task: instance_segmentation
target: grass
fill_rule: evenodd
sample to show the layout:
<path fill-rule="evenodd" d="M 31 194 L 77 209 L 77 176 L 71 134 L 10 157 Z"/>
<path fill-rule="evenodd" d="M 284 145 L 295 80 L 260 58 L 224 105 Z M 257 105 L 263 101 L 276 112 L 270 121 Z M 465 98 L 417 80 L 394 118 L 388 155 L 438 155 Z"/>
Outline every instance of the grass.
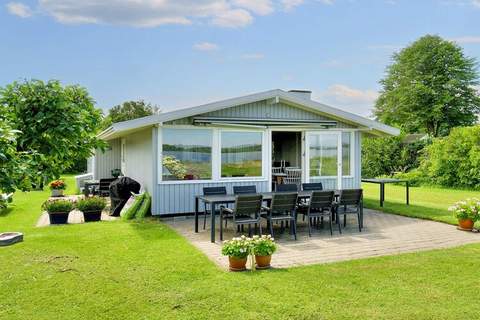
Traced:
<path fill-rule="evenodd" d="M 249 273 L 228 273 L 219 269 L 194 247 L 168 227 L 155 220 L 126 223 L 121 221 L 35 228 L 34 225 L 40 214 L 40 204 L 48 197 L 48 191 L 15 194 L 15 203 L 9 211 L 0 215 L 0 231 L 24 231 L 25 242 L 0 249 L 0 276 L 1 282 L 0 319 L 267 319 L 477 319 L 480 306 L 478 272 L 480 265 L 480 245 L 470 245 L 456 248 L 322 265 Z M 72 177 L 67 177 L 67 182 L 73 186 Z M 387 197 L 393 198 L 387 190 Z"/>
<path fill-rule="evenodd" d="M 475 197 L 480 198 L 480 192 L 476 191 L 430 187 L 410 187 L 410 205 L 407 206 L 405 202 L 405 187 L 401 185 L 386 184 L 384 208 L 380 207 L 379 202 L 379 185 L 365 183 L 361 186 L 364 190 L 364 199 L 366 207 L 390 213 L 407 216 L 437 221 L 452 224 L 457 224 L 457 220 L 453 217 L 452 213 L 448 211 L 448 207 L 461 200 Z"/>

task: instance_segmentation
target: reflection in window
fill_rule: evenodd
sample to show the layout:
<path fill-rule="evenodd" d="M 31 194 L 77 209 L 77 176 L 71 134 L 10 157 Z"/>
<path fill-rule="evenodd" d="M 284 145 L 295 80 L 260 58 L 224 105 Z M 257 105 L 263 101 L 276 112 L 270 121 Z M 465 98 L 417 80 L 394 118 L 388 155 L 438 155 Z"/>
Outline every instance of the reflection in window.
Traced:
<path fill-rule="evenodd" d="M 343 132 L 342 135 L 342 174 L 343 176 L 347 176 L 351 175 L 351 147 L 350 149 L 351 143 L 351 133 L 349 132 Z"/>
<path fill-rule="evenodd" d="M 221 133 L 221 177 L 255 177 L 262 176 L 262 132 L 257 132 L 225 131 Z"/>
<path fill-rule="evenodd" d="M 310 177 L 325 176 L 337 176 L 338 149 L 337 151 L 338 143 L 338 136 L 334 134 L 319 134 L 309 136 L 309 149 L 310 157 L 309 161 L 310 167 Z"/>
<path fill-rule="evenodd" d="M 211 179 L 212 175 L 212 130 L 187 129 L 162 129 L 162 152 L 162 162 L 163 166 L 162 173 L 163 180 L 196 180 Z"/>

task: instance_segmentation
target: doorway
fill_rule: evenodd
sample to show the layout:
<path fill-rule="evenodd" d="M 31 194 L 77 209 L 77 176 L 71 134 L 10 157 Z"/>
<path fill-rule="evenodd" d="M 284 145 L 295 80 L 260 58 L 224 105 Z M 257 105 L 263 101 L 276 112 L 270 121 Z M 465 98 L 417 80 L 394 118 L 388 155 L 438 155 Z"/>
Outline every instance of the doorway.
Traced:
<path fill-rule="evenodd" d="M 302 166 L 302 132 L 272 131 L 272 190 L 276 190 L 276 184 L 282 184 L 287 177 L 287 167 L 289 172 L 297 169 L 301 172 Z M 298 186 L 301 182 L 301 173 L 297 182 Z"/>

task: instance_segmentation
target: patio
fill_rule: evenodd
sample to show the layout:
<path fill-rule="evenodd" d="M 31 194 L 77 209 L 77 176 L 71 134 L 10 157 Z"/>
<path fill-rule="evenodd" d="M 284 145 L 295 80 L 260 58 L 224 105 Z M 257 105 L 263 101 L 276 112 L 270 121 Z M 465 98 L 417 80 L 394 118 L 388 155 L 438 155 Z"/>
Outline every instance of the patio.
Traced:
<path fill-rule="evenodd" d="M 307 225 L 299 219 L 298 226 L 298 239 L 296 242 L 287 232 L 280 234 L 280 228 L 275 228 L 275 235 L 278 245 L 278 250 L 273 257 L 271 265 L 275 268 L 284 268 L 288 267 L 341 261 L 428 250 L 452 247 L 475 242 L 480 242 L 480 234 L 458 231 L 455 226 L 442 223 L 382 213 L 378 211 L 364 209 L 364 228 L 362 232 L 358 231 L 355 217 L 349 217 L 347 227 L 342 229 L 342 234 L 335 233 L 331 237 L 328 228 L 316 230 L 309 239 Z M 177 217 L 161 219 L 188 240 L 219 266 L 226 269 L 228 265 L 228 259 L 221 255 L 221 242 L 210 243 L 210 232 L 208 223 L 206 230 L 199 228 L 199 233 L 194 233 L 194 219 L 190 217 Z M 235 236 L 231 226 L 225 230 L 225 239 L 229 239 Z"/>

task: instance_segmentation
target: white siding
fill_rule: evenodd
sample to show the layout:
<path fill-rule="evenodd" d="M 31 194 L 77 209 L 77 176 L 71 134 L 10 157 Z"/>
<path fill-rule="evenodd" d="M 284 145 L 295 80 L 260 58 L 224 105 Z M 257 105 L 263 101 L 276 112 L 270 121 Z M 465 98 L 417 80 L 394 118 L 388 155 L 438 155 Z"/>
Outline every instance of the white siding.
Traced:
<path fill-rule="evenodd" d="M 124 175 L 129 177 L 137 181 L 141 184 L 143 189 L 153 194 L 153 174 L 152 170 L 153 166 L 152 133 L 152 128 L 148 129 L 133 133 L 125 137 L 125 164 L 126 166 Z"/>
<path fill-rule="evenodd" d="M 115 169 L 120 168 L 120 139 L 116 139 L 108 141 L 109 146 L 108 149 L 103 152 L 100 150 L 95 150 L 95 156 L 93 166 L 94 179 L 111 178 L 111 170 Z"/>

